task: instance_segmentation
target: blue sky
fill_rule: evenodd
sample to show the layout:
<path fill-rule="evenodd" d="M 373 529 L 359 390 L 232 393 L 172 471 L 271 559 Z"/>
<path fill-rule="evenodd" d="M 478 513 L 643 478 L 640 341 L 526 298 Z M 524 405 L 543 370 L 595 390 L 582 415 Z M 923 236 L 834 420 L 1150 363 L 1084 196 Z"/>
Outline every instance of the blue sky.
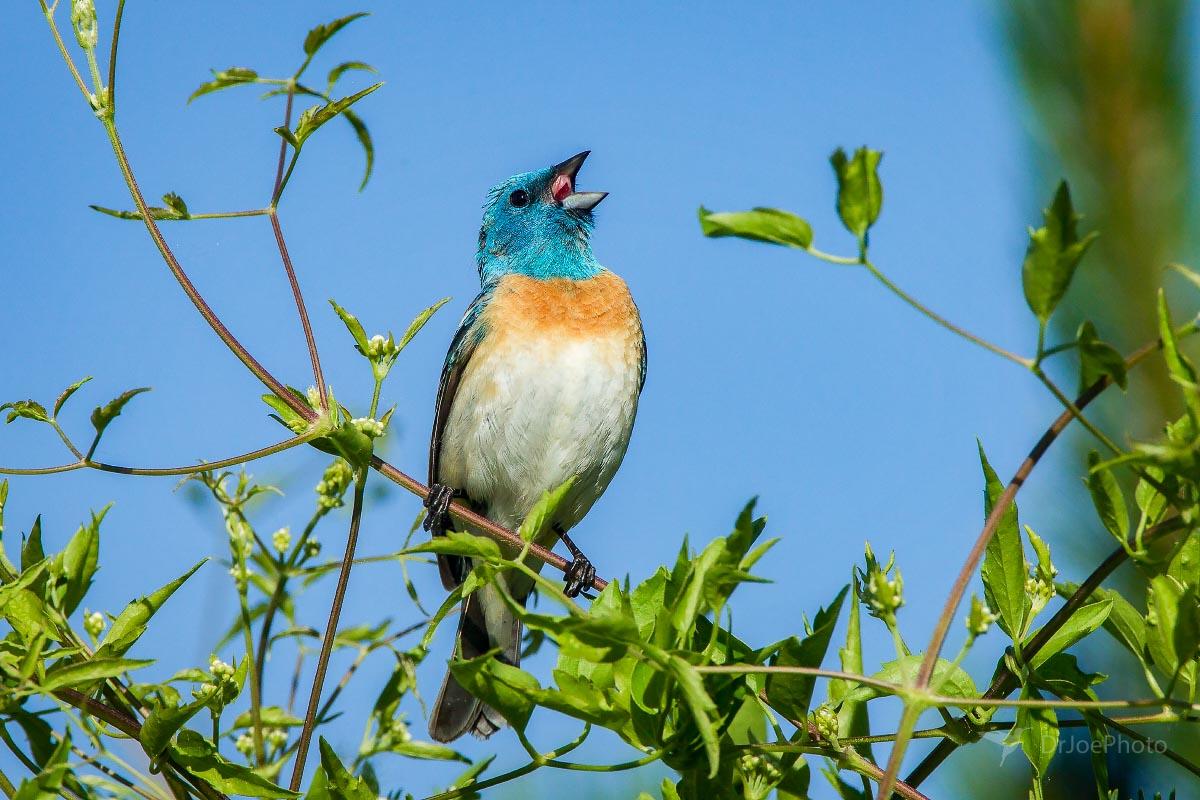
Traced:
<path fill-rule="evenodd" d="M 343 59 L 370 61 L 388 84 L 359 107 L 377 143 L 376 174 L 360 195 L 361 154 L 345 125 L 334 123 L 311 140 L 280 211 L 330 379 L 341 401 L 365 409 L 370 378 L 325 299 L 335 298 L 361 318 L 369 331 L 402 330 L 416 312 L 444 295 L 454 298 L 402 356 L 385 393 L 399 407 L 385 457 L 422 477 L 438 371 L 459 316 L 478 288 L 473 258 L 482 199 L 494 182 L 591 148 L 579 187 L 612 193 L 598 211 L 593 247 L 600 261 L 626 278 L 641 308 L 649 345 L 648 379 L 626 464 L 575 536 L 604 575 L 642 577 L 673 557 L 685 532 L 696 546 L 726 532 L 741 506 L 755 494 L 779 544 L 759 570 L 776 583 L 744 588 L 734 611 L 740 635 L 762 643 L 799 630 L 801 617 L 834 597 L 869 538 L 877 551 L 897 550 L 908 601 L 901 620 L 914 647 L 924 639 L 982 519 L 975 437 L 982 438 L 999 473 L 1009 475 L 1054 412 L 1055 403 L 1017 368 L 948 335 L 888 296 L 864 272 L 821 264 L 795 251 L 699 236 L 695 208 L 785 207 L 810 219 L 820 248 L 849 255 L 853 246 L 834 215 L 830 151 L 865 144 L 883 150 L 884 211 L 872 238 L 875 262 L 901 285 L 946 315 L 1016 351 L 1031 352 L 1037 333 L 1018 286 L 1026 226 L 1052 187 L 1032 179 L 1021 103 L 1006 67 L 998 26 L 982 4 L 717 4 L 667 5 L 544 3 L 447 13 L 434 5 L 224 2 L 190 6 L 130 3 L 122 36 L 118 119 L 134 169 L 147 195 L 180 192 L 194 213 L 262 206 L 271 187 L 281 107 L 244 88 L 184 103 L 210 69 L 237 64 L 282 77 L 295 67 L 309 26 L 361 8 L 374 12 L 339 35 L 313 66 L 316 76 Z M 83 438 L 89 409 L 129 386 L 154 386 L 115 422 L 100 452 L 110 462 L 152 467 L 220 457 L 279 440 L 280 428 L 265 416 L 257 383 L 218 342 L 178 289 L 139 224 L 97 216 L 86 205 L 130 206 L 107 143 L 69 79 L 33 3 L 12 11 L 0 39 L 10 115 L 0 132 L 0 234 L 7 264 L 0 299 L 0 399 L 48 398 L 85 373 L 97 376 L 65 416 Z M 171 480 L 78 473 L 12 481 L 8 528 L 23 531 L 40 511 L 51 543 L 61 544 L 90 508 L 116 501 L 105 527 L 101 573 L 88 605 L 111 610 L 225 545 L 213 508 L 191 504 Z M 259 359 L 288 383 L 310 383 L 303 343 L 266 221 L 253 219 L 164 225 L 169 240 L 204 295 Z M 173 654 L 163 672 L 208 660 L 209 644 L 233 617 L 228 578 L 214 563 L 168 606 L 148 646 Z M 253 468 L 258 478 L 280 482 L 288 496 L 263 508 L 262 529 L 303 522 L 324 459 L 294 451 Z M 347 622 L 416 619 L 393 565 L 357 569 L 343 616 Z M 415 498 L 391 489 L 372 498 L 360 546 L 364 555 L 395 550 L 419 506 Z M 0 465 L 31 466 L 67 461 L 45 429 L 16 424 L 0 428 Z M 1054 518 L 1055 499 L 1081 490 L 1051 479 L 1055 459 L 1026 489 L 1022 510 L 1034 525 Z M 383 758 L 384 782 L 423 795 L 451 772 Z M 384 658 L 365 667 L 348 699 L 365 710 L 388 667 Z M 498 770 L 523 761 L 513 737 L 503 733 L 491 743 L 462 742 L 471 756 L 499 749 Z M 575 725 L 547 714 L 532 731 L 547 749 L 573 737 Z M 422 690 L 432 697 L 450 644 L 444 635 L 421 672 Z M 658 783 L 650 770 L 597 783 L 625 793 Z M 322 584 L 307 597 L 308 618 L 319 626 L 332 585 Z M 571 776 L 536 773 L 507 795 L 564 784 Z M 339 516 L 320 535 L 328 554 L 339 550 L 346 520 Z M 985 641 L 973 664 L 982 682 L 1001 643 Z M 334 742 L 349 752 L 360 734 L 357 721 L 333 729 Z M 619 743 L 599 736 L 592 757 L 627 757 Z M 441 597 L 432 569 L 417 575 L 428 603 Z M 111 4 L 101 3 L 102 31 L 111 22 Z"/>

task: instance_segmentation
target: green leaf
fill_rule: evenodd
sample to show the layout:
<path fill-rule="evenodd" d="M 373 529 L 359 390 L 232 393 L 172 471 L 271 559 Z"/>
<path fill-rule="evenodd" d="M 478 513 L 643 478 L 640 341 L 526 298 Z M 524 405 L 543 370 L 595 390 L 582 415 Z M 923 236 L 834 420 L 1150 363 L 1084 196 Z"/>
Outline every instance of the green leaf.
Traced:
<path fill-rule="evenodd" d="M 198 97 L 234 86 L 256 82 L 258 75 L 256 71 L 248 68 L 240 67 L 231 67 L 223 71 L 210 70 L 213 75 L 214 79 L 199 86 L 188 98 L 187 102 L 190 103 Z"/>
<path fill-rule="evenodd" d="M 793 666 L 813 668 L 819 667 L 824 660 L 841 608 L 849 587 L 844 586 L 829 606 L 819 610 L 814 619 L 811 633 L 801 640 L 793 636 L 784 641 L 778 652 L 771 661 L 772 666 Z M 780 673 L 771 673 L 766 680 L 766 693 L 769 703 L 792 720 L 803 720 L 807 714 L 815 683 L 815 677 L 807 675 Z"/>
<path fill-rule="evenodd" d="M 1109 469 L 1097 468 L 1102 460 L 1097 451 L 1090 451 L 1087 457 L 1089 470 L 1085 482 L 1100 520 L 1108 532 L 1124 547 L 1129 536 L 1130 525 L 1128 511 L 1123 493 L 1116 478 Z"/>
<path fill-rule="evenodd" d="M 89 523 L 80 527 L 74 535 L 60 556 L 61 572 L 66 581 L 58 604 L 65 616 L 73 613 L 89 589 L 98 566 L 99 533 L 101 524 L 110 506 L 106 506 L 97 514 L 93 512 Z"/>
<path fill-rule="evenodd" d="M 838 184 L 837 209 L 844 226 L 860 240 L 865 240 L 868 229 L 876 222 L 881 210 L 883 195 L 877 172 L 883 153 L 860 146 L 852 157 L 848 157 L 843 149 L 839 148 L 831 155 L 830 162 L 834 169 Z"/>
<path fill-rule="evenodd" d="M 136 395 L 150 391 L 150 387 L 141 387 L 135 389 L 127 390 L 105 405 L 95 408 L 91 415 L 91 422 L 96 431 L 96 440 L 98 441 L 111 421 L 120 415 L 125 405 Z"/>
<path fill-rule="evenodd" d="M 327 90 L 327 94 L 331 94 L 334 84 L 347 72 L 353 70 L 359 70 L 374 73 L 379 72 L 374 67 L 366 63 L 359 61 L 350 61 L 341 63 L 331 69 L 328 74 L 327 82 L 328 86 Z"/>
<path fill-rule="evenodd" d="M 321 765 L 325 772 L 330 796 L 334 800 L 377 800 L 375 792 L 371 789 L 363 778 L 354 776 L 348 771 L 324 737 L 320 737 L 319 742 Z"/>
<path fill-rule="evenodd" d="M 401 338 L 397 346 L 397 351 L 402 351 L 420 331 L 434 314 L 444 305 L 452 299 L 449 297 L 445 297 L 428 307 L 415 317 L 410 324 Z"/>
<path fill-rule="evenodd" d="M 1158 293 L 1158 312 L 1159 334 L 1162 341 L 1163 355 L 1172 379 L 1182 387 L 1188 411 L 1188 415 L 1194 427 L 1200 417 L 1200 388 L 1197 384 L 1197 377 L 1194 367 L 1179 349 L 1175 336 L 1165 296 L 1161 288 Z"/>
<path fill-rule="evenodd" d="M 181 196 L 173 192 L 163 195 L 163 201 L 165 206 L 171 213 L 175 219 L 186 219 L 190 218 L 190 213 L 186 204 Z"/>
<path fill-rule="evenodd" d="M 327 122 L 340 114 L 357 102 L 382 86 L 383 82 L 379 82 L 352 95 L 330 102 L 323 106 L 313 106 L 302 113 L 289 141 L 293 144 L 296 149 L 300 149 L 308 138 Z M 283 135 L 283 129 L 275 129 Z"/>
<path fill-rule="evenodd" d="M 152 593 L 129 603 L 113 623 L 97 651 L 97 655 L 114 656 L 123 655 L 143 634 L 150 619 L 177 589 L 209 559 L 205 558 L 198 562 L 185 573 Z"/>
<path fill-rule="evenodd" d="M 854 682 L 837 679 L 828 681 L 829 701 L 838 705 L 839 737 L 867 736 L 870 731 L 868 710 L 866 704 L 849 700 L 847 696 L 855 686 Z M 856 599 L 850 604 L 845 646 L 838 650 L 841 671 L 850 674 L 864 674 L 860 617 L 859 590 L 857 578 L 852 575 L 852 590 L 851 597 Z M 871 744 L 862 744 L 854 748 L 864 756 L 871 758 Z"/>
<path fill-rule="evenodd" d="M 263 726 L 275 728 L 298 727 L 303 725 L 303 720 L 276 706 L 262 706 L 260 710 L 260 719 Z M 236 729 L 251 727 L 253 723 L 252 714 L 247 711 L 239 715 L 235 720 L 232 727 Z"/>
<path fill-rule="evenodd" d="M 18 418 L 24 418 L 46 423 L 50 422 L 50 416 L 42 405 L 32 400 L 18 400 L 0 405 L 0 411 L 8 410 L 6 423 L 11 423 Z"/>
<path fill-rule="evenodd" d="M 1024 753 L 1032 766 L 1036 778 L 1040 780 L 1046 777 L 1049 765 L 1054 756 L 1058 746 L 1059 734 L 1057 719 L 1052 708 L 1040 708 L 1018 707 L 1015 724 L 1005 742 L 1012 743 L 1019 742 Z M 1027 685 L 1022 690 L 1021 699 L 1041 700 L 1041 695 L 1032 687 Z"/>
<path fill-rule="evenodd" d="M 42 561 L 45 557 L 42 541 L 42 529 L 41 514 L 35 518 L 29 534 L 22 547 L 21 558 L 21 566 L 22 572 L 26 571 L 36 564 Z"/>
<path fill-rule="evenodd" d="M 486 561 L 496 561 L 502 557 L 497 542 L 489 537 L 462 532 L 448 531 L 444 535 L 433 538 L 414 547 L 409 548 L 408 552 L 412 553 L 429 552 L 442 554 L 466 556 L 482 559 Z"/>
<path fill-rule="evenodd" d="M 304 53 L 311 58 L 327 41 L 344 27 L 360 18 L 367 16 L 368 12 L 358 12 L 315 27 L 308 32 L 303 45 Z"/>
<path fill-rule="evenodd" d="M 72 384 L 62 391 L 54 403 L 52 416 L 57 417 L 60 411 L 68 399 L 80 388 L 88 382 L 92 380 L 92 376 L 87 376 Z"/>
<path fill-rule="evenodd" d="M 1041 325 L 1045 325 L 1068 288 L 1078 263 L 1097 235 L 1094 231 L 1080 238 L 1077 231 L 1077 223 L 1081 217 L 1074 212 L 1067 183 L 1063 181 L 1059 185 L 1051 205 L 1043 211 L 1044 227 L 1029 231 L 1029 241 L 1022 269 L 1022 278 L 1026 301 Z"/>
<path fill-rule="evenodd" d="M 940 658 L 936 662 L 929 684 L 932 690 L 942 695 L 965 698 L 974 698 L 980 695 L 971 677 L 967 672 L 950 661 Z M 885 662 L 881 670 L 874 674 L 873 678 L 902 686 L 914 686 L 919 675 L 923 659 L 922 654 L 910 654 L 889 662 Z M 861 685 L 848 693 L 847 697 L 854 701 L 863 701 L 883 696 L 887 693 L 883 688 Z"/>
<path fill-rule="evenodd" d="M 166 749 L 175 735 L 189 720 L 205 707 L 210 697 L 206 694 L 186 705 L 155 705 L 143 724 L 139 735 L 139 739 L 145 751 L 151 758 L 155 758 Z"/>
<path fill-rule="evenodd" d="M 577 476 L 571 476 L 556 488 L 543 494 L 523 520 L 518 531 L 522 539 L 527 542 L 542 541 L 550 523 L 554 518 L 560 504 L 576 483 Z"/>
<path fill-rule="evenodd" d="M 698 214 L 703 235 L 713 238 L 726 237 L 735 237 L 793 247 L 807 250 L 811 245 L 813 237 L 811 226 L 803 219 L 789 212 L 775 208 L 757 207 L 749 211 L 733 212 L 712 212 L 701 205 Z"/>
<path fill-rule="evenodd" d="M 17 791 L 13 796 L 13 800 L 56 800 L 64 792 L 64 784 L 71 774 L 68 758 L 70 751 L 70 730 L 68 729 L 39 773 L 31 779 L 23 779 Z"/>
<path fill-rule="evenodd" d="M 463 687 L 474 696 L 496 709 L 515 730 L 524 731 L 535 705 L 530 695 L 540 691 L 541 687 L 536 678 L 520 669 L 503 663 L 490 653 L 468 660 L 455 660 L 450 663 L 450 671 Z"/>
<path fill-rule="evenodd" d="M 360 321 L 352 314 L 338 304 L 334 300 L 330 299 L 330 303 L 337 314 L 351 335 L 360 353 L 366 356 L 369 348 L 368 338 Z"/>
<path fill-rule="evenodd" d="M 1101 599 L 1087 604 L 1076 610 L 1061 627 L 1054 632 L 1040 650 L 1030 660 L 1030 664 L 1035 670 L 1056 654 L 1064 651 L 1099 628 L 1109 618 L 1113 605 L 1112 599 Z M 1029 639 L 1037 634 L 1033 633 Z"/>
<path fill-rule="evenodd" d="M 1098 587 L 1092 591 L 1092 596 L 1099 601 L 1107 601 L 1111 603 L 1110 613 L 1103 623 L 1103 628 L 1136 657 L 1140 662 L 1145 663 L 1145 621 L 1139 611 L 1117 591 Z M 1059 589 L 1060 597 L 1069 598 L 1078 588 L 1078 584 L 1064 582 Z"/>
<path fill-rule="evenodd" d="M 1127 371 L 1124 357 L 1111 345 L 1100 340 L 1092 322 L 1086 321 L 1080 325 L 1077 333 L 1076 342 L 1080 360 L 1080 381 L 1079 392 L 1081 393 L 1102 377 L 1107 376 L 1122 389 L 1127 388 Z"/>
<path fill-rule="evenodd" d="M 703 744 L 709 767 L 708 778 L 716 777 L 719 766 L 719 745 L 716 727 L 713 720 L 718 713 L 717 707 L 705 689 L 702 677 L 690 663 L 675 655 L 671 655 L 668 664 L 669 671 L 683 694 L 684 700 L 695 722 Z"/>
<path fill-rule="evenodd" d="M 994 534 L 988 542 L 981 570 L 987 605 L 1000 616 L 999 625 L 1014 640 L 1022 635 L 1032 605 L 1025 591 L 1027 569 L 1018 522 L 1017 508 L 1015 502 L 1004 510 Z M 991 514 L 994 505 L 1003 494 L 1004 487 L 988 461 L 981 442 L 978 447 L 985 480 L 985 517 Z"/>
<path fill-rule="evenodd" d="M 71 663 L 59 663 L 49 669 L 40 684 L 42 689 L 47 692 L 63 688 L 74 688 L 83 687 L 96 681 L 118 676 L 125 672 L 151 664 L 152 660 L 95 657 L 86 661 Z"/>
<path fill-rule="evenodd" d="M 1183 669 L 1190 669 L 1200 643 L 1200 604 L 1195 587 L 1184 588 L 1170 575 L 1154 575 L 1150 581 L 1146 635 L 1146 643 L 1155 666 L 1172 678 Z M 1186 673 L 1185 679 L 1190 678 L 1190 673 Z"/>
<path fill-rule="evenodd" d="M 373 170 L 374 154 L 373 140 L 365 123 L 357 113 L 350 109 L 343 109 L 342 115 L 353 130 L 357 139 L 364 151 L 365 163 L 365 168 L 363 177 L 359 187 L 359 191 L 363 190 L 369 181 Z"/>
<path fill-rule="evenodd" d="M 229 762 L 217 753 L 212 745 L 196 732 L 186 729 L 181 731 L 176 742 L 169 747 L 168 751 L 176 762 L 187 769 L 191 774 L 207 782 L 215 789 L 223 793 L 262 798 L 286 798 L 299 797 L 299 794 L 280 787 L 258 774 L 248 767 Z"/>

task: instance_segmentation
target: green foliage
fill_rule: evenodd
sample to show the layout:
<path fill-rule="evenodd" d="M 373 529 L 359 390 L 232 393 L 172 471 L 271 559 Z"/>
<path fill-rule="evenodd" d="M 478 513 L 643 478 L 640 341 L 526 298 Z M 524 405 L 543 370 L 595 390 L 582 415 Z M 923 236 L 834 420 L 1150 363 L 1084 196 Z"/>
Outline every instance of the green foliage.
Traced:
<path fill-rule="evenodd" d="M 854 153 L 852 157 L 848 157 L 843 149 L 839 148 L 829 158 L 837 179 L 837 208 L 839 216 L 845 227 L 861 241 L 865 241 L 869 229 L 878 219 L 882 206 L 882 188 L 877 172 L 883 153 L 861 146 Z"/>
<path fill-rule="evenodd" d="M 805 249 L 811 247 L 813 235 L 811 227 L 806 221 L 789 212 L 778 209 L 760 207 L 744 212 L 711 212 L 702 206 L 698 212 L 703 235 L 715 238 L 730 236 Z"/>
<path fill-rule="evenodd" d="M 1045 325 L 1066 292 L 1079 262 L 1098 234 L 1091 232 L 1080 237 L 1077 228 L 1080 217 L 1073 208 L 1069 188 L 1065 181 L 1060 183 L 1050 206 L 1045 209 L 1043 227 L 1029 230 L 1029 242 L 1022 270 L 1022 277 L 1026 301 L 1041 325 Z"/>
<path fill-rule="evenodd" d="M 981 571 L 988 607 L 999 615 L 999 626 L 1015 641 L 1023 636 L 1033 602 L 1025 592 L 1027 567 L 1017 517 L 1017 508 L 1014 501 L 1003 510 L 995 533 L 988 543 Z M 985 479 L 984 512 L 985 517 L 991 514 L 1005 489 L 988 461 L 981 443 L 978 448 Z"/>

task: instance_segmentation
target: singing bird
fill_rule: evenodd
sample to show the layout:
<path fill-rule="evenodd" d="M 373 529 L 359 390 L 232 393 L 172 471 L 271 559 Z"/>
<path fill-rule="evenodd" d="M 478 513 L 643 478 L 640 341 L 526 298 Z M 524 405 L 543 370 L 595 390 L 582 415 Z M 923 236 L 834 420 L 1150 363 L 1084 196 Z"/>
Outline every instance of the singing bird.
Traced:
<path fill-rule="evenodd" d="M 573 557 L 565 577 L 567 594 L 574 596 L 594 579 L 595 569 L 566 535 L 606 489 L 626 453 L 646 372 L 646 348 L 639 312 L 624 281 L 595 261 L 590 244 L 594 209 L 608 193 L 575 191 L 575 180 L 589 150 L 554 166 L 514 176 L 492 189 L 485 204 L 476 257 L 482 289 L 467 310 L 452 341 L 441 376 L 431 440 L 427 526 L 437 536 L 449 523 L 447 508 L 454 497 L 497 523 L 515 529 L 544 493 L 576 478 L 538 544 L 550 547 L 561 537 Z M 456 654 L 466 660 L 496 649 L 503 663 L 519 666 L 522 626 L 495 586 L 486 585 L 467 597 L 460 614 Z M 448 672 L 429 720 L 431 738 L 447 743 L 468 732 L 485 739 L 505 723 L 500 714 L 471 695 Z M 448 590 L 458 586 L 472 567 L 468 557 L 438 555 L 441 579 Z M 512 598 L 524 603 L 534 585 L 526 575 L 509 572 L 500 576 Z"/>

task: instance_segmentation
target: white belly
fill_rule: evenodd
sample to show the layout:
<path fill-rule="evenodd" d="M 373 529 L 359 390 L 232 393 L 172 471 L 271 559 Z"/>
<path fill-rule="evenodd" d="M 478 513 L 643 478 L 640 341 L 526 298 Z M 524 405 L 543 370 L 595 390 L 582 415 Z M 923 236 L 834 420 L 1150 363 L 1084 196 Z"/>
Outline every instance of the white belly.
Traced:
<path fill-rule="evenodd" d="M 565 530 L 576 524 L 604 491 L 625 454 L 635 416 L 639 390 L 639 368 L 629 357 L 629 337 L 617 334 L 583 339 L 506 337 L 495 347 L 480 347 L 465 370 L 445 428 L 440 459 L 438 481 L 464 491 L 475 502 L 486 507 L 486 514 L 497 522 L 515 528 L 542 495 L 575 475 L 578 481 L 560 507 L 556 522 Z"/>

